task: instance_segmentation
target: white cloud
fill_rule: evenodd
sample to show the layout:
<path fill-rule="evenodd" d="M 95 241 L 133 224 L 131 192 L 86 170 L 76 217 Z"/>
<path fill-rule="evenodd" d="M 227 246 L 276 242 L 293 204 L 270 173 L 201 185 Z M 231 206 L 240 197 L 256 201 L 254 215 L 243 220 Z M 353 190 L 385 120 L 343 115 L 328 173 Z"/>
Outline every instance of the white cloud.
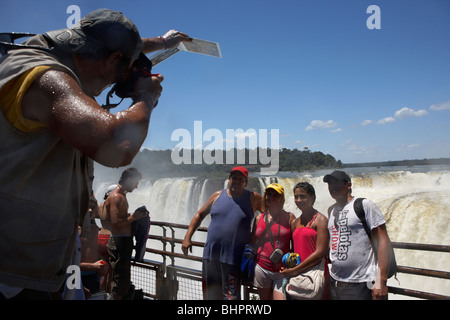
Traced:
<path fill-rule="evenodd" d="M 383 119 L 382 119 L 377 122 L 377 124 L 383 124 L 388 123 L 395 122 L 395 118 L 391 117 L 387 117 Z"/>
<path fill-rule="evenodd" d="M 332 120 L 325 121 L 319 120 L 312 120 L 310 124 L 310 125 L 305 128 L 306 131 L 321 129 L 325 129 L 332 128 L 336 127 L 338 124 Z"/>
<path fill-rule="evenodd" d="M 343 130 L 340 128 L 338 128 L 330 131 L 333 133 L 341 132 Z"/>
<path fill-rule="evenodd" d="M 361 124 L 362 126 L 366 126 L 374 122 L 372 121 L 374 120 L 364 120 Z"/>
<path fill-rule="evenodd" d="M 422 109 L 422 110 L 415 111 L 415 110 L 405 107 L 395 112 L 395 118 L 397 119 L 401 119 L 411 117 L 421 117 L 427 115 L 428 113 L 427 111 Z"/>
<path fill-rule="evenodd" d="M 257 136 L 256 132 L 253 131 L 249 132 L 245 131 L 247 132 L 243 132 L 239 133 L 240 132 L 235 133 L 235 135 L 236 139 L 240 139 L 242 140 L 247 138 L 251 138 Z"/>
<path fill-rule="evenodd" d="M 410 108 L 404 107 L 395 112 L 394 117 L 390 116 L 382 119 L 377 122 L 377 124 L 383 124 L 395 122 L 396 120 L 401 119 L 412 117 L 420 117 L 425 116 L 429 113 L 427 111 L 423 109 L 416 111 Z"/>
<path fill-rule="evenodd" d="M 439 111 L 446 110 L 450 109 L 450 101 L 448 101 L 443 103 L 431 105 L 429 108 L 430 110 Z"/>

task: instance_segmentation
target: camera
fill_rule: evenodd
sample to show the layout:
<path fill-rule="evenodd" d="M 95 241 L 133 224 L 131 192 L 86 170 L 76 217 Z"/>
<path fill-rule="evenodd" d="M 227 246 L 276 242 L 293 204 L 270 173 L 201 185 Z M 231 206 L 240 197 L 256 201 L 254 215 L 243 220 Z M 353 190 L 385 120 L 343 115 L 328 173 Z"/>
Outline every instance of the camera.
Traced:
<path fill-rule="evenodd" d="M 128 98 L 133 97 L 134 93 L 134 88 L 137 80 L 141 77 L 151 77 L 152 61 L 146 57 L 146 55 L 141 52 L 137 60 L 133 64 L 131 70 L 126 74 L 113 86 L 113 90 L 118 97 L 122 98 Z"/>
<path fill-rule="evenodd" d="M 151 77 L 152 64 L 151 60 L 147 58 L 145 54 L 141 52 L 137 60 L 133 64 L 130 70 L 119 79 L 109 92 L 107 95 L 106 104 L 102 107 L 108 110 L 115 107 L 121 103 L 115 104 L 111 104 L 109 100 L 114 94 L 123 100 L 125 98 L 134 98 L 134 90 L 137 80 L 142 77 Z"/>
<path fill-rule="evenodd" d="M 282 250 L 280 248 L 276 248 L 272 253 L 269 258 L 270 261 L 274 264 L 278 264 L 282 258 L 284 254 Z"/>

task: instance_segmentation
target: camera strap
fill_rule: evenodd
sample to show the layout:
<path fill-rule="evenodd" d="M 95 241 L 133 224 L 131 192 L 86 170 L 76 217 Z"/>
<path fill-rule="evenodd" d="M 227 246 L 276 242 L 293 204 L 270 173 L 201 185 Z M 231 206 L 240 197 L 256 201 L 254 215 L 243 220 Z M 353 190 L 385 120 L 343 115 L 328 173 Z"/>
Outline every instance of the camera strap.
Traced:
<path fill-rule="evenodd" d="M 273 240 L 273 234 L 271 228 L 274 222 L 274 218 L 272 216 L 272 219 L 269 224 L 267 216 L 267 211 L 264 215 L 264 220 L 266 224 L 266 228 L 268 229 L 268 233 L 269 235 L 270 241 L 274 250 L 276 249 L 275 243 Z M 277 242 L 279 243 L 279 239 L 280 235 L 281 224 L 278 224 L 278 234 L 277 238 L 278 238 Z"/>
<path fill-rule="evenodd" d="M 19 44 L 15 44 L 14 41 L 21 38 L 34 36 L 37 34 L 29 33 L 19 33 L 11 32 L 9 33 L 0 33 L 0 54 L 3 55 L 8 54 L 6 53 L 10 50 L 19 49 L 37 49 L 45 51 L 51 53 L 55 53 L 52 49 L 39 46 L 27 45 Z"/>
<path fill-rule="evenodd" d="M 5 55 L 11 50 L 24 49 L 36 49 L 40 50 L 45 51 L 54 55 L 56 54 L 55 49 L 53 48 L 48 48 L 40 46 L 28 45 L 18 44 L 14 43 L 15 40 L 26 37 L 32 37 L 38 35 L 31 33 L 21 33 L 12 32 L 8 33 L 0 33 L 0 56 Z M 115 103 L 110 103 L 110 97 L 111 99 L 115 90 L 113 89 L 107 94 L 106 101 L 106 105 L 101 106 L 108 111 L 113 108 L 117 107 L 123 100 L 123 97 L 119 103 L 113 104 Z"/>

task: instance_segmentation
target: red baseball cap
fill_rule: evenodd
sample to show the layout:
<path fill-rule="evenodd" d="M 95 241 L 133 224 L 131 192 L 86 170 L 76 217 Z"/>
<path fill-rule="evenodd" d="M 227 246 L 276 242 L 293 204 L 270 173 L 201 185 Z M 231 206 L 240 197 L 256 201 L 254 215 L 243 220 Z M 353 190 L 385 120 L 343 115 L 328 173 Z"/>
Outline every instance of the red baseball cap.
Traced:
<path fill-rule="evenodd" d="M 230 172 L 230 174 L 236 171 L 240 172 L 241 173 L 248 179 L 248 170 L 245 168 L 241 166 L 233 168 Z"/>

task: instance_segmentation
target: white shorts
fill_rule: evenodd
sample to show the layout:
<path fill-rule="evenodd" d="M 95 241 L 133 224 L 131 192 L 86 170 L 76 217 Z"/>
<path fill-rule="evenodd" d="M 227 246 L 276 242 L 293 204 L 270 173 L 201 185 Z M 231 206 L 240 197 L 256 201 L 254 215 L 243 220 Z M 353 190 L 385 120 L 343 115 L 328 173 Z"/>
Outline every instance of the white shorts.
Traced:
<path fill-rule="evenodd" d="M 274 290 L 282 292 L 282 284 L 284 276 L 281 273 L 277 272 L 270 271 L 262 267 L 258 264 L 257 264 L 255 268 L 254 285 L 257 288 L 271 288 Z"/>

